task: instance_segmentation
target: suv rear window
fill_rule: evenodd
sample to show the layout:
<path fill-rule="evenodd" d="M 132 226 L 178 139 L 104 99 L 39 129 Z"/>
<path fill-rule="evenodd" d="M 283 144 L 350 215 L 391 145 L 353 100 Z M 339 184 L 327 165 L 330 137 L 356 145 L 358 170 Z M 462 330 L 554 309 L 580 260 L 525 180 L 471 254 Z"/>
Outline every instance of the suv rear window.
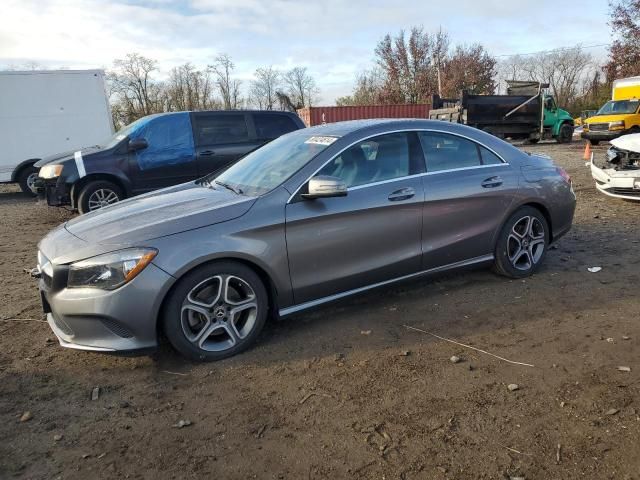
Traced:
<path fill-rule="evenodd" d="M 195 118 L 195 137 L 198 145 L 212 145 L 219 144 L 240 143 L 248 141 L 249 135 L 244 113 L 237 114 L 198 114 Z"/>
<path fill-rule="evenodd" d="M 274 139 L 280 136 L 295 130 L 297 130 L 297 126 L 293 120 L 287 115 L 275 114 L 259 113 L 253 115 L 257 139 Z"/>

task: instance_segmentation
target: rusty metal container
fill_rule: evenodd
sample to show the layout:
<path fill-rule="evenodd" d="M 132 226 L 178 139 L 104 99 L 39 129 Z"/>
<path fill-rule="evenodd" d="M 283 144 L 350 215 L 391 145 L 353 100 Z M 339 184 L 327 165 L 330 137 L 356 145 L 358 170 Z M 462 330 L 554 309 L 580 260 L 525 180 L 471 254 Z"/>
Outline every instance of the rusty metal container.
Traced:
<path fill-rule="evenodd" d="M 362 119 L 387 118 L 421 118 L 425 119 L 429 118 L 430 104 L 397 104 L 393 105 L 342 106 L 316 107 L 307 107 L 296 111 L 307 127 L 311 126 L 342 121 Z"/>

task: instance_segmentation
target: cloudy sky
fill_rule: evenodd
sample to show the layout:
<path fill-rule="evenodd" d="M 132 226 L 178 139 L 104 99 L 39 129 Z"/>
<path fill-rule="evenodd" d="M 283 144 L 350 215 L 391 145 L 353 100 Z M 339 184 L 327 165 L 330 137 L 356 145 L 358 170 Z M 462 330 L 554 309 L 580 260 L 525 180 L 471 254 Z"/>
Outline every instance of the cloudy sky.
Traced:
<path fill-rule="evenodd" d="M 320 86 L 322 103 L 331 104 L 336 97 L 350 93 L 356 72 L 371 65 L 375 44 L 385 34 L 420 25 L 431 32 L 441 27 L 450 33 L 453 43 L 482 42 L 493 55 L 509 55 L 571 46 L 577 44 L 592 45 L 610 42 L 607 0 L 582 0 L 578 2 L 551 0 L 531 0 L 450 0 L 441 2 L 408 0 L 381 1 L 375 0 L 110 0 L 1 0 L 0 17 L 0 68 L 15 67 L 34 62 L 49 68 L 108 68 L 114 59 L 133 51 L 158 60 L 163 75 L 172 67 L 188 61 L 203 68 L 219 53 L 229 53 L 236 64 L 238 76 L 248 81 L 256 67 L 271 65 L 284 70 L 298 65 L 307 66 Z M 588 50 L 595 55 L 603 57 L 605 49 L 601 47 Z"/>

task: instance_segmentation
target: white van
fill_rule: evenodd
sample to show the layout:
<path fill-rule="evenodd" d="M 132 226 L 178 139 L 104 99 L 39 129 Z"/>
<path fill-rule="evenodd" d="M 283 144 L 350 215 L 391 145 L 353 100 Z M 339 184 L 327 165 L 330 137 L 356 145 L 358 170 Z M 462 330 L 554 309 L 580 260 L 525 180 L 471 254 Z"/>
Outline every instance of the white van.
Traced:
<path fill-rule="evenodd" d="M 12 71 L 0 72 L 0 183 L 18 183 L 25 193 L 32 194 L 31 186 L 38 175 L 34 163 L 50 155 L 71 151 L 98 144 L 112 135 L 114 130 L 104 82 L 104 72 L 100 70 L 52 70 L 48 71 Z"/>

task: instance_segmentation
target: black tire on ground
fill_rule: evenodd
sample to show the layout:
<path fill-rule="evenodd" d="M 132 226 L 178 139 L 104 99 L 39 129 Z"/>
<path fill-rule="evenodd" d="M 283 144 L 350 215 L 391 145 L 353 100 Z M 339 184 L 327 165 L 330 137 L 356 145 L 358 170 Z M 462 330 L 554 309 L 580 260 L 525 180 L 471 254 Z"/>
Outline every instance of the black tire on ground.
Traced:
<path fill-rule="evenodd" d="M 538 143 L 540 139 L 538 138 L 529 138 L 528 141 L 530 144 L 536 144 Z"/>
<path fill-rule="evenodd" d="M 501 230 L 496 246 L 495 254 L 494 271 L 499 274 L 507 277 L 517 279 L 527 277 L 534 273 L 540 266 L 545 258 L 550 238 L 549 226 L 544 216 L 538 209 L 528 206 L 523 206 L 511 215 Z M 518 246 L 522 250 L 524 246 L 527 251 L 519 250 Z M 532 223 L 526 223 L 527 217 Z M 525 229 L 525 225 L 531 227 Z M 520 251 L 525 252 L 519 255 Z"/>
<path fill-rule="evenodd" d="M 589 141 L 591 145 L 596 146 L 600 143 L 600 140 L 596 140 L 590 139 Z"/>
<path fill-rule="evenodd" d="M 125 198 L 123 190 L 119 186 L 112 182 L 105 180 L 96 180 L 88 183 L 82 188 L 78 196 L 78 209 L 81 214 L 84 214 L 102 207 L 96 206 L 96 202 L 99 202 L 100 197 L 104 199 L 102 206 L 107 206 L 107 200 L 109 200 L 109 204 L 122 200 Z"/>
<path fill-rule="evenodd" d="M 263 328 L 267 318 L 269 304 L 267 291 L 259 276 L 249 267 L 233 261 L 217 261 L 202 266 L 189 273 L 179 280 L 165 301 L 161 320 L 163 332 L 173 347 L 182 355 L 190 360 L 202 362 L 219 360 L 239 353 L 250 347 L 255 341 Z M 233 344 L 228 346 L 222 345 L 218 351 L 208 350 L 199 346 L 197 338 L 218 342 L 216 335 L 231 339 L 227 329 L 220 328 L 209 335 L 199 335 L 205 330 L 207 323 L 205 316 L 197 312 L 194 317 L 188 316 L 194 312 L 184 308 L 185 302 L 194 305 L 188 301 L 194 294 L 199 299 L 200 292 L 205 292 L 209 282 L 217 277 L 239 279 L 247 284 L 254 293 L 253 299 L 256 306 L 255 316 L 250 320 L 246 319 L 244 326 L 250 325 L 242 338 L 237 336 Z M 218 299 L 205 309 L 209 314 L 210 325 L 216 324 L 220 326 L 224 322 L 227 327 L 234 317 L 228 312 L 224 318 L 217 317 L 218 310 L 230 306 L 222 299 Z M 207 291 L 211 299 L 215 299 L 216 286 Z M 203 323 L 204 327 L 192 326 L 193 321 Z M 184 330 L 189 328 L 189 334 L 194 337 L 190 340 Z M 239 319 L 241 322 L 243 314 L 241 310 Z M 199 291 L 201 285 L 206 285 Z M 204 341 L 201 345 L 207 346 Z M 239 330 L 235 329 L 236 335 Z"/>
<path fill-rule="evenodd" d="M 566 123 L 561 125 L 557 139 L 557 143 L 570 143 L 573 138 L 573 128 L 570 124 Z"/>
<path fill-rule="evenodd" d="M 39 170 L 35 167 L 31 166 L 26 166 L 20 170 L 16 178 L 17 182 L 19 185 L 23 193 L 31 197 L 35 197 L 35 193 L 31 189 L 29 184 L 36 178 Z"/>

